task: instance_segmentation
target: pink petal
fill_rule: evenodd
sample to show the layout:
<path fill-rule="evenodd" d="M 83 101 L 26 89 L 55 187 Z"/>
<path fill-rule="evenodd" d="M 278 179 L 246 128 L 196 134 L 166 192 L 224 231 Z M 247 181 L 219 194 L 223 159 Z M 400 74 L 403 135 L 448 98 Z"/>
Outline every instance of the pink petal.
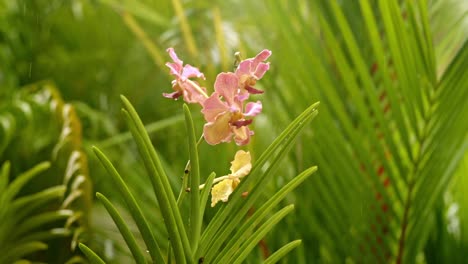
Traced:
<path fill-rule="evenodd" d="M 232 105 L 231 106 L 235 104 L 234 99 L 234 98 L 237 93 L 239 80 L 235 74 L 230 72 L 228 73 L 223 73 L 225 72 L 218 74 L 214 85 L 215 89 L 215 90 L 219 95 L 223 96 L 226 101 L 227 101 L 228 105 Z"/>
<path fill-rule="evenodd" d="M 185 78 L 191 78 L 195 77 L 205 79 L 204 74 L 199 71 L 199 69 L 188 64 L 186 64 L 183 69 L 182 73 L 182 77 Z"/>
<path fill-rule="evenodd" d="M 247 88 L 245 89 L 248 91 L 243 90 L 242 89 L 236 97 L 236 102 L 239 102 L 239 105 L 242 105 L 242 102 L 248 99 L 250 95 L 249 93 L 250 93 Z M 263 93 L 263 91 L 260 92 Z M 259 91 L 261 90 L 256 90 Z"/>
<path fill-rule="evenodd" d="M 209 98 L 204 101 L 203 106 L 202 112 L 207 122 L 213 122 L 218 115 L 229 110 L 229 108 L 225 103 L 220 100 L 219 96 L 215 91 Z"/>
<path fill-rule="evenodd" d="M 245 75 L 250 75 L 251 66 L 252 62 L 250 58 L 249 60 L 244 60 L 240 62 L 237 68 L 235 73 L 240 79 L 240 76 Z"/>
<path fill-rule="evenodd" d="M 166 66 L 170 68 L 170 74 L 174 75 L 179 78 L 181 77 L 180 72 L 181 74 L 182 68 L 182 66 L 178 64 L 174 63 L 169 63 L 169 62 L 165 64 Z"/>
<path fill-rule="evenodd" d="M 188 82 L 184 82 L 180 84 L 182 86 L 184 97 L 184 101 L 188 102 L 189 103 L 198 103 L 203 104 L 203 103 L 206 99 L 204 95 L 200 93 L 199 89 L 194 88 L 192 83 Z M 206 88 L 199 86 L 197 82 L 192 81 L 197 85 L 206 93 Z"/>
<path fill-rule="evenodd" d="M 182 66 L 183 62 L 183 61 L 180 60 L 176 54 L 173 48 L 169 48 L 165 51 L 167 51 L 174 62 L 175 63 L 181 66 Z"/>
<path fill-rule="evenodd" d="M 214 122 L 211 122 L 204 125 L 204 137 L 207 143 L 211 145 L 215 145 L 224 142 L 230 142 L 232 134 L 231 129 L 229 122 L 231 118 L 231 112 L 226 112 L 226 113 L 219 115 Z"/>
<path fill-rule="evenodd" d="M 250 142 L 250 138 L 252 134 L 253 136 L 253 132 L 249 130 L 250 129 L 246 126 L 243 126 L 239 128 L 233 128 L 234 138 L 236 144 L 240 146 L 248 144 Z"/>
<path fill-rule="evenodd" d="M 239 79 L 244 80 L 242 76 L 252 76 L 256 78 L 257 80 L 262 78 L 263 76 L 269 68 L 269 63 L 262 63 L 272 55 L 271 51 L 265 49 L 261 52 L 254 58 L 250 58 L 242 61 L 239 63 L 238 67 L 235 72 Z"/>
<path fill-rule="evenodd" d="M 259 101 L 255 102 L 257 103 L 251 102 L 247 103 L 246 106 L 246 111 L 244 114 L 244 116 L 255 116 L 261 113 L 262 109 L 262 103 Z"/>
<path fill-rule="evenodd" d="M 268 71 L 270 66 L 269 63 L 260 63 L 255 70 L 254 74 L 253 72 L 254 77 L 258 80 L 262 78 L 266 72 L 267 71 Z"/>
<path fill-rule="evenodd" d="M 170 68 L 170 73 L 180 78 L 181 77 L 180 75 L 182 71 L 183 65 L 183 61 L 180 60 L 177 56 L 173 48 L 168 48 L 166 51 L 168 52 L 173 61 L 173 63 L 168 62 L 167 64 L 166 62 L 166 66 Z"/>
<path fill-rule="evenodd" d="M 258 54 L 256 56 L 253 60 L 253 67 L 255 67 L 256 68 L 259 63 L 264 61 L 270 57 L 272 53 L 270 50 L 265 49 Z"/>

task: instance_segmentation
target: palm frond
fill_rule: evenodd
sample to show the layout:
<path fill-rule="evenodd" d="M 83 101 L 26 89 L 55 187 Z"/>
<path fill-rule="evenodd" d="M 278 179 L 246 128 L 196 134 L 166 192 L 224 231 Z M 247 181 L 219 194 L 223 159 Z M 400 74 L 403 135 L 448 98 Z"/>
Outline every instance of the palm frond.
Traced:
<path fill-rule="evenodd" d="M 443 74 L 438 74 L 439 67 L 429 16 L 431 6 L 423 1 L 361 1 L 357 2 L 319 1 L 312 3 L 305 1 L 275 1 L 249 10 L 265 10 L 259 30 L 268 42 L 278 44 L 271 49 L 281 61 L 277 61 L 278 83 L 290 84 L 294 89 L 272 85 L 278 105 L 269 113 L 287 122 L 291 118 L 289 114 L 313 100 L 320 100 L 324 106 L 316 129 L 302 138 L 303 142 L 313 143 L 309 148 L 296 152 L 297 161 L 308 159 L 316 161 L 320 168 L 320 176 L 306 184 L 307 194 L 298 193 L 296 199 L 302 201 L 309 199 L 310 203 L 297 203 L 298 211 L 304 211 L 300 219 L 313 219 L 313 223 L 307 226 L 303 225 L 300 232 L 316 238 L 313 242 L 305 241 L 305 248 L 317 248 L 307 251 L 308 259 L 319 258 L 326 262 L 338 262 L 348 258 L 361 262 L 413 262 L 423 249 L 434 223 L 431 219 L 437 201 L 441 199 L 461 158 L 467 149 L 466 132 L 468 128 L 462 117 L 468 113 L 468 81 L 463 69 L 467 67 L 466 42 L 459 48 Z M 294 17 L 277 25 L 277 30 L 268 35 L 270 25 L 283 17 Z"/>
<path fill-rule="evenodd" d="M 8 101 L 3 102 L 0 114 L 0 119 L 3 120 L 1 143 L 3 147 L 0 153 L 0 161 L 9 160 L 13 176 L 36 161 L 39 153 L 47 153 L 51 160 L 48 164 L 49 169 L 42 173 L 42 177 L 36 177 L 32 179 L 22 180 L 23 184 L 14 187 L 20 178 L 12 178 L 8 189 L 15 194 L 8 197 L 8 190 L 4 192 L 5 198 L 1 204 L 8 213 L 10 224 L 18 226 L 13 229 L 7 225 L 2 226 L 4 234 L 13 233 L 8 236 L 4 236 L 2 242 L 6 243 L 16 241 L 10 245 L 13 251 L 29 243 L 43 241 L 52 250 L 61 243 L 69 244 L 63 255 L 46 254 L 32 255 L 32 259 L 53 261 L 66 261 L 75 255 L 78 242 L 86 240 L 86 233 L 88 229 L 88 211 L 91 207 L 90 186 L 86 155 L 82 149 L 81 124 L 72 106 L 64 102 L 53 85 L 44 81 L 26 88 Z M 39 232 L 40 227 L 51 225 L 49 231 Z M 8 186 L 9 181 L 6 175 L 1 185 Z"/>

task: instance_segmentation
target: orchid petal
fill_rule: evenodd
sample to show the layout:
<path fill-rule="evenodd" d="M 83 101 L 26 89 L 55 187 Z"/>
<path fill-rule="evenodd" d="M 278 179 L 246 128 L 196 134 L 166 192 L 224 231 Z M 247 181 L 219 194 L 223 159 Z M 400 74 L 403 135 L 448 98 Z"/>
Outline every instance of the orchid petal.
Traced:
<path fill-rule="evenodd" d="M 219 95 L 215 92 L 208 99 L 207 98 L 203 104 L 203 108 L 201 112 L 202 112 L 207 122 L 213 122 L 215 119 L 220 113 L 225 112 L 229 110 L 229 108 L 225 103 L 220 100 Z"/>
<path fill-rule="evenodd" d="M 247 152 L 243 150 L 240 150 L 236 152 L 234 159 L 231 163 L 232 164 L 230 169 L 231 171 L 231 176 L 238 178 L 241 178 L 249 174 L 251 170 L 252 166 L 251 161 L 251 157 L 250 152 Z"/>
<path fill-rule="evenodd" d="M 203 102 L 207 99 L 199 92 L 200 91 L 193 86 L 194 85 L 198 85 L 201 90 L 206 93 L 206 88 L 199 86 L 197 82 L 193 81 L 191 82 L 182 82 L 180 85 L 182 88 L 184 96 L 184 101 L 188 102 L 189 103 L 199 103 L 203 105 Z"/>
<path fill-rule="evenodd" d="M 230 112 L 226 112 L 217 116 L 215 122 L 211 122 L 204 125 L 204 137 L 207 143 L 211 145 L 215 145 L 224 142 L 230 142 L 232 133 L 231 128 L 229 123 L 232 115 Z"/>
<path fill-rule="evenodd" d="M 270 50 L 265 49 L 258 54 L 257 54 L 255 58 L 253 58 L 253 66 L 256 68 L 259 63 L 264 61 L 270 57 L 272 53 Z"/>
<path fill-rule="evenodd" d="M 232 131 L 234 135 L 234 139 L 237 145 L 240 146 L 248 144 L 250 142 L 250 138 L 253 133 L 247 126 L 243 126 L 239 128 L 232 127 Z"/>
<path fill-rule="evenodd" d="M 173 48 L 169 48 L 165 51 L 167 51 L 174 62 L 175 63 L 179 65 L 182 65 L 183 63 L 183 61 L 179 59 Z"/>
<path fill-rule="evenodd" d="M 244 116 L 255 116 L 261 113 L 262 109 L 262 103 L 259 101 L 255 102 L 257 103 L 251 102 L 247 103 L 246 106 L 246 111 L 244 114 Z"/>
<path fill-rule="evenodd" d="M 242 89 L 236 97 L 236 103 L 237 101 L 239 105 L 242 105 L 243 102 L 248 99 L 251 93 L 247 88 L 247 86 L 245 91 L 242 91 Z M 253 90 L 260 91 L 260 93 L 263 93 L 263 91 L 257 90 L 255 89 Z"/>
<path fill-rule="evenodd" d="M 249 60 L 243 60 L 243 61 L 239 63 L 238 67 L 235 72 L 238 77 L 245 75 L 250 75 L 251 63 L 253 63 Z"/>
<path fill-rule="evenodd" d="M 219 95 L 223 96 L 229 105 L 233 105 L 234 103 L 234 98 L 237 93 L 239 80 L 237 76 L 233 73 L 223 73 L 225 72 L 218 74 L 214 85 L 215 89 L 215 90 Z"/>
<path fill-rule="evenodd" d="M 194 81 L 188 79 L 195 77 L 201 78 L 205 78 L 203 74 L 197 68 L 187 64 L 188 65 L 183 66 L 183 61 L 179 59 L 173 48 L 168 48 L 167 51 L 174 62 L 166 62 L 166 66 L 170 68 L 170 74 L 175 76 L 175 80 L 172 81 L 172 88 L 177 92 L 176 94 L 172 93 L 173 94 L 164 93 L 163 96 L 165 97 L 174 99 L 183 94 L 184 101 L 188 103 L 197 103 L 202 104 L 206 99 L 206 88 L 200 86 Z"/>
<path fill-rule="evenodd" d="M 258 80 L 262 78 L 267 71 L 269 70 L 270 64 L 268 63 L 260 63 L 256 68 L 254 74 L 253 72 L 254 77 Z"/>
<path fill-rule="evenodd" d="M 182 66 L 178 64 L 174 63 L 169 63 L 169 62 L 165 64 L 166 66 L 170 68 L 170 74 L 176 76 L 178 78 L 182 77 L 181 76 L 180 73 L 182 69 Z"/>
<path fill-rule="evenodd" d="M 211 200 L 211 207 L 213 207 L 220 201 L 227 202 L 229 197 L 240 182 L 238 179 L 226 179 L 214 185 L 211 190 L 212 199 Z"/>
<path fill-rule="evenodd" d="M 205 79 L 204 74 L 200 72 L 200 70 L 199 69 L 188 64 L 186 64 L 183 69 L 182 73 L 182 77 L 185 78 L 191 78 L 195 77 Z"/>

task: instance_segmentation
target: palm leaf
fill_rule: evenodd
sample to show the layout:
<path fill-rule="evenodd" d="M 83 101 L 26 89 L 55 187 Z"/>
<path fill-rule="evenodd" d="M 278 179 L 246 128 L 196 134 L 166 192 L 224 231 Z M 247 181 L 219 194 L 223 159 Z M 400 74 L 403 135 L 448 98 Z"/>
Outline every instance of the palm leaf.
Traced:
<path fill-rule="evenodd" d="M 431 6 L 423 1 L 361 1 L 357 2 L 319 1 L 312 3 L 305 1 L 275 1 L 249 8 L 247 10 L 263 10 L 259 31 L 267 42 L 277 44 L 271 48 L 279 60 L 273 64 L 278 65 L 278 82 L 292 85 L 298 89 L 286 89 L 272 85 L 271 90 L 275 90 L 277 105 L 269 114 L 287 122 L 292 118 L 289 114 L 313 100 L 320 100 L 325 105 L 315 131 L 302 138 L 303 142 L 312 142 L 311 146 L 296 153 L 299 161 L 304 159 L 317 161 L 320 168 L 320 176 L 306 184 L 307 193 L 296 193 L 296 200 L 315 202 L 296 205 L 299 211 L 309 212 L 300 216 L 301 222 L 311 218 L 313 223 L 297 231 L 315 240 L 304 241 L 306 259 L 321 259 L 326 262 L 340 262 L 347 258 L 360 262 L 414 262 L 423 249 L 434 226 L 431 216 L 451 180 L 456 167 L 467 148 L 466 133 L 468 128 L 462 117 L 468 113 L 468 79 L 463 72 L 468 63 L 466 42 L 454 47 L 456 52 L 448 66 L 439 65 L 429 16 Z M 278 25 L 274 34 L 266 34 L 270 30 L 262 25 Z M 284 17 L 294 17 L 289 20 L 280 20 Z M 290 109 L 279 112 L 275 109 Z"/>
<path fill-rule="evenodd" d="M 10 214 L 17 214 L 7 221 L 11 224 L 18 224 L 17 228 L 8 231 L 8 225 L 3 226 L 5 234 L 11 234 L 3 238 L 3 242 L 16 241 L 11 244 L 12 250 L 25 244 L 38 241 L 46 241 L 51 250 L 61 245 L 56 244 L 64 243 L 69 244 L 63 255 L 52 254 L 32 255 L 32 259 L 36 258 L 52 261 L 66 261 L 73 258 L 78 241 L 84 240 L 88 226 L 88 211 L 91 207 L 90 188 L 86 155 L 82 150 L 81 124 L 73 107 L 63 101 L 55 87 L 51 83 L 43 82 L 25 88 L 12 96 L 7 100 L 2 102 L 0 116 L 3 125 L 0 130 L 1 138 L 0 161 L 8 160 L 12 163 L 11 170 L 13 175 L 38 161 L 38 154 L 45 153 L 51 158 L 50 169 L 41 177 L 35 177 L 30 180 L 25 178 L 21 181 L 12 177 L 10 185 L 8 177 L 3 178 L 0 189 L 9 188 L 3 192 L 4 198 L 1 203 Z M 41 233 L 39 228 L 49 225 L 54 226 Z"/>

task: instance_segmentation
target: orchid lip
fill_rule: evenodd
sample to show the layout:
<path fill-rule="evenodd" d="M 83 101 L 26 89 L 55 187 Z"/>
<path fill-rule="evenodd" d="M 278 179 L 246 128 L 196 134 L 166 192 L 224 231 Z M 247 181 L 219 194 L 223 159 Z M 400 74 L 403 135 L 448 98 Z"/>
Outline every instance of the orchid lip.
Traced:
<path fill-rule="evenodd" d="M 232 121 L 232 125 L 236 126 L 236 128 L 240 128 L 241 127 L 250 125 L 253 121 L 254 120 L 251 119 L 247 120 L 240 120 L 233 122 Z"/>
<path fill-rule="evenodd" d="M 263 94 L 264 92 L 263 90 L 259 90 L 254 88 L 254 87 L 249 86 L 245 86 L 245 89 L 251 94 Z"/>
<path fill-rule="evenodd" d="M 182 96 L 182 93 L 180 92 L 176 92 L 172 93 L 163 93 L 163 95 L 164 97 L 176 100 L 177 99 L 181 96 Z"/>

